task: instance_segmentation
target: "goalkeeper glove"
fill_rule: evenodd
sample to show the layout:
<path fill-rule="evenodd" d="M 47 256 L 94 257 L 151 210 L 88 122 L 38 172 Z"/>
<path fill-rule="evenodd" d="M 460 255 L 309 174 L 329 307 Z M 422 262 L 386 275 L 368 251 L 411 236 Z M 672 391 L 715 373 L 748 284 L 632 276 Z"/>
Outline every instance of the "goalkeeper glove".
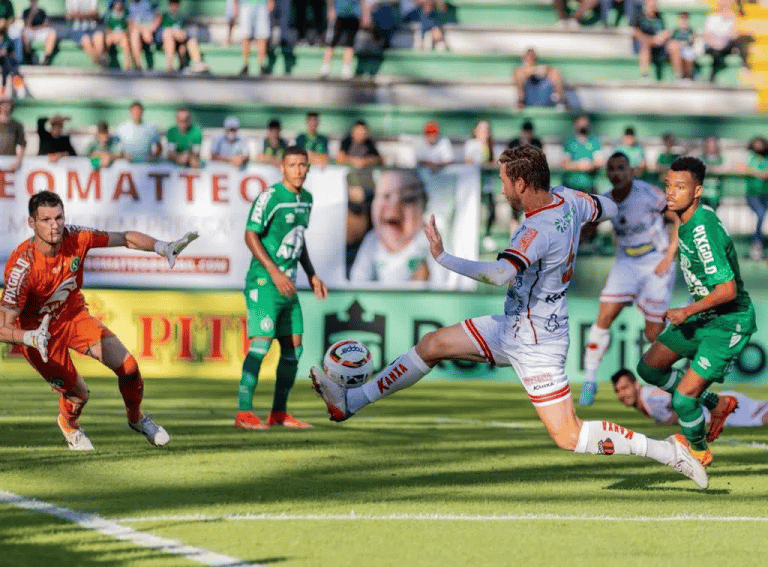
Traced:
<path fill-rule="evenodd" d="M 51 316 L 47 313 L 44 317 L 42 322 L 37 329 L 25 331 L 23 335 L 23 342 L 26 346 L 34 348 L 38 350 L 44 363 L 48 361 L 48 352 L 47 348 L 50 335 L 48 328 Z"/>
<path fill-rule="evenodd" d="M 156 241 L 154 248 L 159 255 L 166 257 L 171 268 L 175 266 L 176 259 L 181 252 L 193 241 L 198 238 L 198 233 L 196 232 L 188 232 L 185 236 L 178 240 L 172 242 Z"/>

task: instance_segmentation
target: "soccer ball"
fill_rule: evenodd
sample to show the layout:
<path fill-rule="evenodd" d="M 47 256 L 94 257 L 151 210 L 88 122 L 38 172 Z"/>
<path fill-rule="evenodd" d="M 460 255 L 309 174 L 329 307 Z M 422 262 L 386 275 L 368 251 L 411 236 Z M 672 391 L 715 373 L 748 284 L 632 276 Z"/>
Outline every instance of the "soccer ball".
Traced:
<path fill-rule="evenodd" d="M 369 349 L 361 342 L 351 339 L 337 341 L 326 351 L 323 362 L 323 371 L 331 378 L 345 388 L 350 388 L 361 386 L 372 376 L 374 369 L 374 363 Z"/>

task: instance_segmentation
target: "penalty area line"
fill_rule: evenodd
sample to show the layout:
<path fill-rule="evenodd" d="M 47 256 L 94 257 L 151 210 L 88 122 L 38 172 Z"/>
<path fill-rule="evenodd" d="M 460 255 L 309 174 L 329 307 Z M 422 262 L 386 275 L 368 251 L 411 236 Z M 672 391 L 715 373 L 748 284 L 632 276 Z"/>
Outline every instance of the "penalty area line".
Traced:
<path fill-rule="evenodd" d="M 110 536 L 118 540 L 131 542 L 138 546 L 157 550 L 172 555 L 179 556 L 204 565 L 214 567 L 265 567 L 264 565 L 244 562 L 240 559 L 208 550 L 192 546 L 179 541 L 141 532 L 120 524 L 117 520 L 106 519 L 96 514 L 83 512 L 24 497 L 4 490 L 0 490 L 0 502 L 22 509 L 49 515 L 72 522 L 83 528 L 96 531 L 104 535 Z"/>

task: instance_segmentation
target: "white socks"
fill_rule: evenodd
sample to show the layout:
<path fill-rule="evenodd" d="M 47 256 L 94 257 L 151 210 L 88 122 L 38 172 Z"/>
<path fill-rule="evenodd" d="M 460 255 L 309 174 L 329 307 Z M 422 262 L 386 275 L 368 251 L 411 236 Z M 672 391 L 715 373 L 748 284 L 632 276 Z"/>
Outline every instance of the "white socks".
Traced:
<path fill-rule="evenodd" d="M 595 382 L 596 374 L 604 355 L 608 348 L 610 341 L 610 330 L 601 328 L 594 324 L 590 328 L 584 355 L 584 362 L 586 370 L 586 380 Z"/>
<path fill-rule="evenodd" d="M 432 370 L 416 352 L 415 346 L 409 351 L 402 355 L 375 377 L 361 387 L 349 389 L 347 393 L 347 410 L 354 414 L 363 407 L 377 400 L 394 392 L 413 385 Z"/>
<path fill-rule="evenodd" d="M 643 434 L 628 429 L 609 421 L 584 421 L 582 427 L 576 447 L 574 452 L 578 453 L 631 455 L 646 456 L 666 465 L 674 462 L 674 447 L 668 442 L 648 438 Z"/>

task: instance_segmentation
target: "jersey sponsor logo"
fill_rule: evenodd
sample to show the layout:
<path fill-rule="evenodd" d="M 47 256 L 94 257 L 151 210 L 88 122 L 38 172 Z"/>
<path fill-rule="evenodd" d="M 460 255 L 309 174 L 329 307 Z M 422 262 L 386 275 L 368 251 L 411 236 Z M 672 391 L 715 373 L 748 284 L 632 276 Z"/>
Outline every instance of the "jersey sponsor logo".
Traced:
<path fill-rule="evenodd" d="M 709 291 L 690 269 L 692 264 L 690 258 L 684 254 L 680 254 L 680 267 L 687 285 L 691 294 L 701 297 L 706 297 L 709 293 Z"/>
<path fill-rule="evenodd" d="M 75 276 L 71 276 L 61 283 L 41 308 L 39 312 L 41 314 L 51 313 L 60 307 L 66 301 L 70 294 L 78 288 Z"/>
<path fill-rule="evenodd" d="M 734 346 L 741 340 L 742 336 L 738 333 L 734 333 L 731 338 L 729 344 L 729 348 L 731 348 Z"/>
<path fill-rule="evenodd" d="M 694 243 L 697 249 L 698 255 L 703 265 L 704 272 L 709 275 L 716 273 L 717 269 L 708 238 L 706 233 L 706 229 L 704 225 L 698 225 L 693 230 L 693 235 Z"/>
<path fill-rule="evenodd" d="M 276 257 L 279 258 L 291 260 L 297 260 L 301 254 L 304 242 L 304 235 L 305 227 L 301 226 L 296 226 L 287 233 L 276 252 Z"/>
<path fill-rule="evenodd" d="M 257 224 L 261 224 L 266 208 L 266 206 L 272 194 L 273 190 L 269 190 L 260 194 L 257 198 L 254 204 L 250 221 Z"/>
<path fill-rule="evenodd" d="M 75 272 L 79 269 L 81 261 L 80 257 L 79 256 L 75 256 L 70 263 L 70 270 L 71 272 Z"/>
<path fill-rule="evenodd" d="M 3 303 L 13 304 L 16 302 L 20 284 L 23 278 L 30 269 L 31 265 L 30 263 L 22 258 L 18 258 L 8 277 L 3 294 Z"/>
<path fill-rule="evenodd" d="M 296 220 L 296 215 L 293 213 L 288 213 L 285 215 L 285 219 L 286 223 L 290 224 L 294 224 Z"/>
<path fill-rule="evenodd" d="M 522 381 L 525 386 L 536 384 L 547 383 L 552 384 L 552 373 L 543 373 L 543 374 L 527 377 L 523 377 Z"/>
<path fill-rule="evenodd" d="M 551 294 L 545 297 L 544 300 L 547 303 L 553 304 L 554 303 L 566 296 L 567 292 L 567 289 L 555 294 Z"/>
<path fill-rule="evenodd" d="M 602 425 L 603 431 L 614 432 L 619 433 L 627 439 L 632 439 L 634 435 L 634 431 L 630 430 L 612 422 L 602 421 Z"/>
<path fill-rule="evenodd" d="M 701 356 L 697 361 L 700 367 L 704 369 L 707 369 L 711 367 L 711 363 L 708 359 L 708 358 Z"/>
<path fill-rule="evenodd" d="M 532 390 L 535 391 L 541 390 L 547 388 L 554 386 L 554 382 L 550 382 L 542 384 L 537 384 L 533 385 Z"/>
<path fill-rule="evenodd" d="M 572 220 L 575 214 L 576 208 L 571 208 L 563 217 L 555 220 L 555 227 L 557 231 L 562 233 L 566 231 Z"/>
<path fill-rule="evenodd" d="M 395 367 L 385 376 L 381 378 L 377 381 L 377 385 L 380 393 L 383 393 L 391 388 L 391 387 L 397 380 L 400 377 L 408 370 L 403 364 L 399 364 L 399 365 Z"/>
<path fill-rule="evenodd" d="M 554 332 L 560 328 L 560 324 L 558 320 L 557 314 L 553 313 L 550 316 L 545 326 L 545 329 L 550 332 Z"/>
<path fill-rule="evenodd" d="M 528 228 L 522 236 L 518 244 L 517 249 L 521 252 L 526 252 L 537 235 L 538 231 L 533 228 Z"/>

